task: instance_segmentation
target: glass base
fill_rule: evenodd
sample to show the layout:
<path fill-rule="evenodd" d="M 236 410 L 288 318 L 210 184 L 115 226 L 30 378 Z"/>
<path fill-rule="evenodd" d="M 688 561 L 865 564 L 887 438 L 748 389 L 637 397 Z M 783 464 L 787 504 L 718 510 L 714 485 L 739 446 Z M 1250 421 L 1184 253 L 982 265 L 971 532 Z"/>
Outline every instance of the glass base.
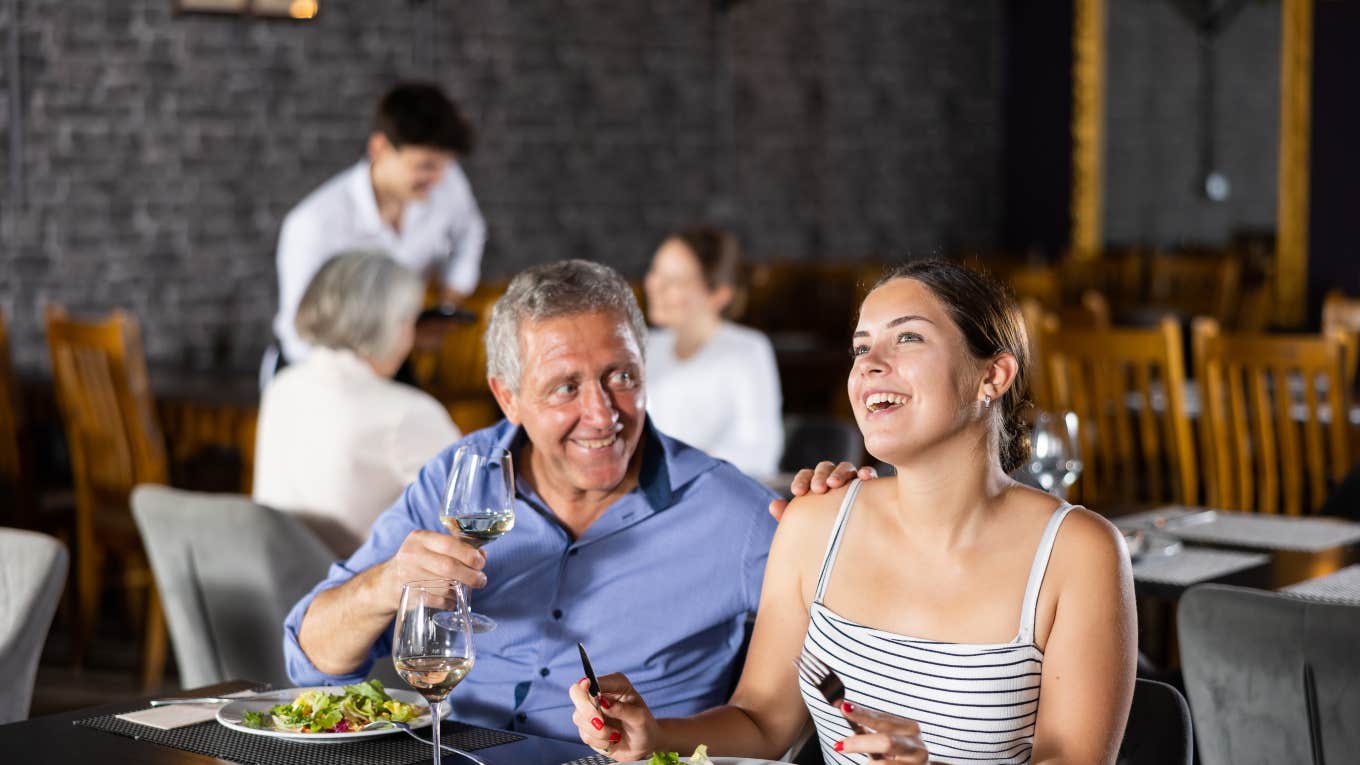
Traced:
<path fill-rule="evenodd" d="M 495 619 L 473 612 L 468 615 L 473 634 L 486 633 L 495 630 L 497 625 Z M 442 628 L 453 630 L 457 630 L 458 626 L 454 623 L 455 615 L 451 613 L 442 613 L 434 616 L 433 620 Z"/>

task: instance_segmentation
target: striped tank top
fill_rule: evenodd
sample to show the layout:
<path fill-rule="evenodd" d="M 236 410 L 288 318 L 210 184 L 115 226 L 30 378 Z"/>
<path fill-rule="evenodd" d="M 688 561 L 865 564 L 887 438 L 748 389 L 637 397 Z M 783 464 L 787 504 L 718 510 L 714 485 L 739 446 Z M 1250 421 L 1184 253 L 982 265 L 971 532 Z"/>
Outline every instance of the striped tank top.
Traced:
<path fill-rule="evenodd" d="M 829 541 L 814 595 L 804 650 L 819 657 L 838 674 L 846 686 L 846 699 L 856 705 L 916 720 L 933 761 L 968 763 L 1030 763 L 1037 713 L 1043 654 L 1034 641 L 1034 621 L 1040 587 L 1058 528 L 1073 506 L 1066 503 L 1051 516 L 1035 555 L 1022 604 L 1019 633 L 1011 642 L 995 644 L 948 643 L 905 636 L 868 627 L 841 617 L 823 604 L 822 600 L 860 483 L 856 481 L 846 493 Z M 843 716 L 827 704 L 814 686 L 800 679 L 801 693 L 815 723 L 825 762 L 843 764 L 863 761 L 863 755 L 848 756 L 833 750 L 834 743 L 853 734 Z"/>

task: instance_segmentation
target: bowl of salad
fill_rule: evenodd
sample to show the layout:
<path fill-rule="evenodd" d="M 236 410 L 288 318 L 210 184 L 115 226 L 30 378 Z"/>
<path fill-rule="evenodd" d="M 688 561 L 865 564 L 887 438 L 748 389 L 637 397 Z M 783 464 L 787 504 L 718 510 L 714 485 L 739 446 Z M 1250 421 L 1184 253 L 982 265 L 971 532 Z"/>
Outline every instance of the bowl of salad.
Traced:
<path fill-rule="evenodd" d="M 397 732 L 396 727 L 361 730 L 374 721 L 402 722 L 414 728 L 430 725 L 429 705 L 420 695 L 410 690 L 384 688 L 378 680 L 371 679 L 354 685 L 296 688 L 243 698 L 224 705 L 217 713 L 217 721 L 226 727 L 245 733 L 305 742 L 332 743 Z"/>

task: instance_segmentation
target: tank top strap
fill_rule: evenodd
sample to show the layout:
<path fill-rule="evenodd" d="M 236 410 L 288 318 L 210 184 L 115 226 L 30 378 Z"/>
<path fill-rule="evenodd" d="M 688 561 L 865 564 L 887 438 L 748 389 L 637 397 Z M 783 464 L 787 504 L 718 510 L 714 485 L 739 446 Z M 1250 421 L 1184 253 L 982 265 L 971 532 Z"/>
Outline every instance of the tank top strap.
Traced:
<path fill-rule="evenodd" d="M 862 484 L 857 477 L 851 483 L 842 502 L 829 539 L 816 586 L 813 602 L 821 603 L 838 551 L 839 546 L 850 512 Z"/>
<path fill-rule="evenodd" d="M 1057 533 L 1065 517 L 1077 506 L 1064 502 L 1062 506 L 1054 510 L 1046 526 L 1034 559 L 1025 592 L 1022 608 L 1019 643 L 1034 643 L 1034 628 L 1039 594 Z"/>

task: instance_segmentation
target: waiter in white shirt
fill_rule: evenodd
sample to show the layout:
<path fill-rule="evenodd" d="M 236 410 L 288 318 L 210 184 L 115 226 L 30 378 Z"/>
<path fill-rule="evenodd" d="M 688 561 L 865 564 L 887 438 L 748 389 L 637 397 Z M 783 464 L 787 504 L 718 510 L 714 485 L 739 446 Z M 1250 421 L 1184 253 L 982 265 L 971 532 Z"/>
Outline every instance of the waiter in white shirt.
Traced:
<path fill-rule="evenodd" d="M 301 362 L 310 348 L 299 336 L 293 322 L 299 302 L 312 277 L 331 256 L 352 248 L 382 249 L 407 268 L 427 278 L 438 277 L 442 285 L 441 302 L 450 309 L 477 286 L 486 227 L 467 179 L 456 161 L 472 149 L 472 130 L 453 103 L 435 84 L 412 82 L 394 85 L 381 99 L 375 113 L 366 159 L 334 176 L 300 202 L 286 216 L 281 229 L 276 257 L 279 277 L 279 310 L 272 325 L 279 347 L 267 352 L 261 369 L 262 385 L 281 364 Z"/>

